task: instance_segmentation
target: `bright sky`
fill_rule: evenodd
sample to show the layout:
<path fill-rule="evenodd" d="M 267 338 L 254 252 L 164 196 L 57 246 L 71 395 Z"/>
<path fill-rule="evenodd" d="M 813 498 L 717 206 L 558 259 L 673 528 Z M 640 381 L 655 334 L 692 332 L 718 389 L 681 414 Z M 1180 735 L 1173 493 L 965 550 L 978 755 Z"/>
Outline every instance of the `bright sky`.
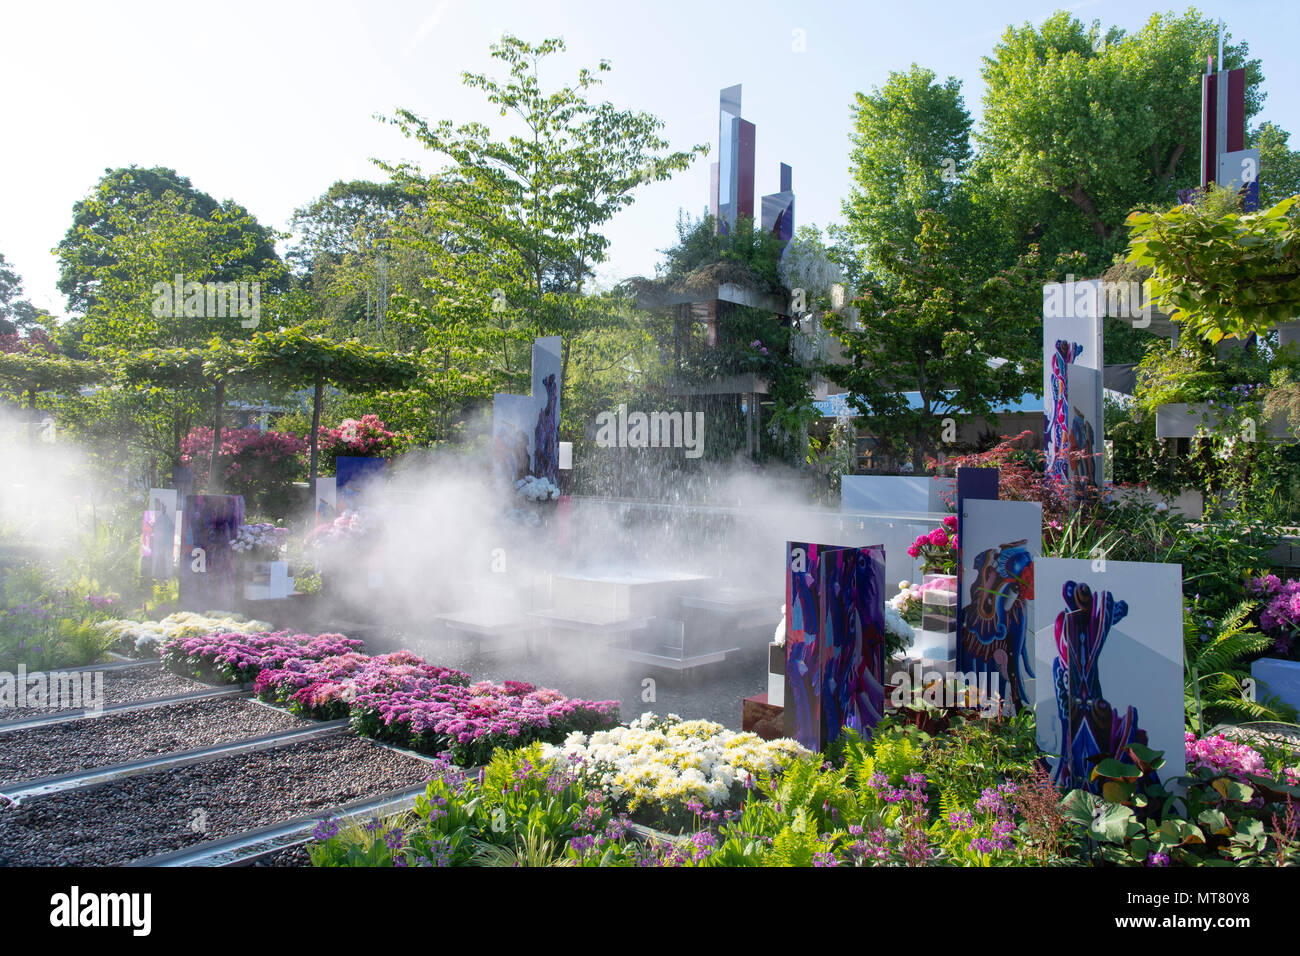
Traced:
<path fill-rule="evenodd" d="M 613 245 L 603 281 L 652 272 L 660 250 L 673 243 L 678 208 L 697 214 L 708 204 L 709 163 L 716 155 L 718 90 L 743 83 L 743 116 L 757 125 L 757 196 L 778 190 L 778 162 L 793 165 L 797 225 L 834 221 L 848 187 L 849 112 L 854 93 L 881 85 L 890 71 L 918 63 L 962 80 L 967 105 L 978 120 L 981 96 L 980 62 L 1009 23 L 1040 22 L 1058 7 L 1047 0 L 884 2 L 661 1 L 636 8 L 607 0 L 551 2 L 433 0 L 376 2 L 69 3 L 0 1 L 0 133 L 0 252 L 20 271 L 30 300 L 62 316 L 53 249 L 70 225 L 72 204 L 87 193 L 106 168 L 130 165 L 172 167 L 218 199 L 236 198 L 265 225 L 284 230 L 291 214 L 340 179 L 381 178 L 371 157 L 435 164 L 427 153 L 373 116 L 402 106 L 430 119 L 494 121 L 480 93 L 461 87 L 460 72 L 491 70 L 487 45 L 504 30 L 533 41 L 560 34 L 569 46 L 556 84 L 568 82 L 579 67 L 610 59 L 603 90 L 613 103 L 659 115 L 674 149 L 709 142 L 712 154 L 666 183 L 650 185 L 605 230 Z M 1221 18 L 1264 64 L 1267 97 L 1262 115 L 1292 132 L 1292 148 L 1300 146 L 1300 65 L 1294 53 L 1300 10 L 1293 0 L 1202 3 L 1200 11 Z M 1101 0 L 1070 5 L 1076 16 L 1135 31 L 1158 6 Z"/>

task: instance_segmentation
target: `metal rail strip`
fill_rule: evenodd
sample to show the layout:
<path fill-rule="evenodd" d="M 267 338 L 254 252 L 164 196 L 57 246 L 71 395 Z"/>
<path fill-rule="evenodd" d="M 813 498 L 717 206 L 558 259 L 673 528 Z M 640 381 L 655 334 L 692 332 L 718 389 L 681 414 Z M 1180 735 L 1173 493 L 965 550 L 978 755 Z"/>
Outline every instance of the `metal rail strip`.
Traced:
<path fill-rule="evenodd" d="M 280 824 L 275 824 L 186 848 L 136 860 L 125 865 L 135 867 L 247 866 L 261 858 L 309 842 L 316 826 L 325 818 L 340 818 L 358 816 L 385 816 L 411 809 L 417 797 L 425 793 L 427 784 L 419 784 L 308 816 L 302 816 Z"/>
<path fill-rule="evenodd" d="M 301 728 L 227 742 L 187 751 L 182 751 L 158 757 L 79 772 L 18 782 L 18 786 L 8 786 L 0 795 L 15 805 L 26 800 L 72 790 L 84 789 L 145 773 L 208 762 L 215 759 L 277 748 L 320 738 L 338 735 L 347 731 L 348 720 L 338 720 Z"/>

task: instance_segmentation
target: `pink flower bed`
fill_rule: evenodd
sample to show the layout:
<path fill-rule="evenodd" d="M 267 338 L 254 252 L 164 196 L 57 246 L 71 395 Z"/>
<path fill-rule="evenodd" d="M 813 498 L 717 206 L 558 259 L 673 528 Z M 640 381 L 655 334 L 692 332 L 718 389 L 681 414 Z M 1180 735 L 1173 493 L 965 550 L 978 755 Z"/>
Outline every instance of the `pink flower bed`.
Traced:
<path fill-rule="evenodd" d="M 288 708 L 298 714 L 319 719 L 337 719 L 348 715 L 351 703 L 361 694 L 375 694 L 443 684 L 469 684 L 469 676 L 460 671 L 430 664 L 407 650 L 373 657 L 355 652 L 321 659 L 291 658 L 278 667 L 262 670 L 255 679 L 254 690 L 262 699 Z"/>
<path fill-rule="evenodd" d="M 166 666 L 178 672 L 216 682 L 241 683 L 254 680 L 262 670 L 282 667 L 290 660 L 320 660 L 358 651 L 363 645 L 362 641 L 335 634 L 307 635 L 285 631 L 251 634 L 215 632 L 196 637 L 170 641 L 162 647 L 161 656 Z"/>
<path fill-rule="evenodd" d="M 462 765 L 484 764 L 497 747 L 516 747 L 536 741 L 559 743 L 574 730 L 588 733 L 612 727 L 619 721 L 619 702 L 570 699 L 556 691 L 510 680 L 499 686 L 486 681 L 470 685 L 466 673 L 434 665 L 407 651 L 375 656 L 357 653 L 363 642 L 332 634 L 313 636 L 284 631 L 266 634 L 215 633 L 166 643 L 161 658 L 177 672 L 233 682 L 253 681 L 258 696 L 307 716 L 328 720 L 349 716 L 357 733 L 432 754 L 448 752 Z"/>
<path fill-rule="evenodd" d="M 486 762 L 496 747 L 520 747 L 537 740 L 558 743 L 575 730 L 588 733 L 616 726 L 619 718 L 619 702 L 570 699 L 553 690 L 536 688 L 530 684 L 508 680 L 502 687 L 485 681 L 468 687 L 451 684 L 427 685 L 408 690 L 359 694 L 353 703 L 353 726 L 362 734 L 431 754 L 450 752 L 457 764 L 472 765 Z"/>

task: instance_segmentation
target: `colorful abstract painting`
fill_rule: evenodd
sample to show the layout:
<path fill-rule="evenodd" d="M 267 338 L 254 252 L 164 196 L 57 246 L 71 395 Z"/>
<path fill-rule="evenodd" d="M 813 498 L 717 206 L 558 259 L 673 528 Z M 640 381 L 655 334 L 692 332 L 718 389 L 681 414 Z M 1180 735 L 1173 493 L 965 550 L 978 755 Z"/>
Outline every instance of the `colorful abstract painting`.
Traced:
<path fill-rule="evenodd" d="M 1056 340 L 1050 358 L 1050 407 L 1046 415 L 1045 432 L 1045 469 L 1047 474 L 1064 482 L 1070 479 L 1069 460 L 1065 453 L 1073 448 L 1074 434 L 1070 420 L 1068 367 L 1083 353 L 1083 345 L 1065 340 Z"/>
<path fill-rule="evenodd" d="M 1103 395 L 1102 378 L 1104 291 L 1102 280 L 1067 281 L 1043 286 L 1043 370 L 1045 470 L 1047 474 L 1076 486 L 1101 481 L 1103 446 Z M 1072 464 L 1071 453 L 1079 453 Z"/>
<path fill-rule="evenodd" d="M 1041 553 L 1042 510 L 1038 502 L 971 500 L 963 501 L 962 564 L 962 586 L 965 591 L 957 645 L 956 669 L 961 672 L 997 675 L 989 686 L 1011 713 L 1033 704 L 1032 684 L 1035 674 L 1032 648 L 1034 593 L 1034 562 Z"/>
<path fill-rule="evenodd" d="M 785 733 L 811 749 L 823 749 L 847 726 L 867 736 L 884 712 L 884 551 L 882 546 L 855 548 L 793 542 L 787 543 L 786 664 Z"/>
<path fill-rule="evenodd" d="M 182 608 L 199 611 L 215 610 L 230 611 L 234 609 L 237 590 L 235 555 L 231 545 L 244 519 L 244 496 L 192 495 L 186 497 L 182 522 L 183 533 L 179 565 L 179 595 Z"/>
<path fill-rule="evenodd" d="M 560 336 L 537 338 L 533 343 L 531 391 L 528 395 L 495 394 L 493 404 L 493 468 L 498 482 L 512 488 L 515 481 L 532 475 L 557 482 L 562 358 Z"/>
<path fill-rule="evenodd" d="M 558 477 L 558 453 L 559 437 L 557 378 L 556 374 L 549 374 L 543 381 L 546 397 L 546 403 L 538 413 L 537 422 L 534 432 L 534 475 L 548 479 L 555 483 Z"/>
<path fill-rule="evenodd" d="M 1128 748 L 1136 743 L 1163 753 L 1165 763 L 1145 777 L 1152 781 L 1183 775 L 1185 767 L 1181 585 L 1181 568 L 1176 564 L 1040 559 L 1036 563 L 1038 597 L 1035 628 L 1036 664 L 1043 674 L 1035 689 L 1039 746 L 1054 757 L 1053 779 L 1059 786 L 1100 792 L 1105 778 L 1093 779 L 1093 769 L 1108 758 L 1133 765 Z"/>

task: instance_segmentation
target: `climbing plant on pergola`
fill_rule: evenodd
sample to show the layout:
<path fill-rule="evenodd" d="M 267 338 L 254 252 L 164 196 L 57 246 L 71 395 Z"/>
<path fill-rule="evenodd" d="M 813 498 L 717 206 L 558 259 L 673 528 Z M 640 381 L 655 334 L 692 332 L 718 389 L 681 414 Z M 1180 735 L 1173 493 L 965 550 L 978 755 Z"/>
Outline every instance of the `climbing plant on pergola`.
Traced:
<path fill-rule="evenodd" d="M 338 341 L 295 328 L 256 333 L 248 343 L 247 364 L 249 373 L 258 373 L 274 384 L 293 389 L 309 387 L 313 388 L 313 407 L 310 440 L 309 480 L 314 494 L 319 458 L 319 429 L 324 390 L 327 385 L 349 392 L 368 393 L 406 388 L 417 382 L 425 372 L 417 357 L 394 354 L 364 345 L 356 340 Z"/>
<path fill-rule="evenodd" d="M 46 391 L 70 391 L 102 380 L 110 371 L 101 363 L 69 358 L 42 352 L 0 353 L 0 385 L 26 397 L 28 406 L 34 408 L 37 394 Z"/>
<path fill-rule="evenodd" d="M 214 494 L 221 492 L 221 478 L 216 464 L 222 436 L 222 419 L 227 386 L 256 380 L 256 373 L 250 368 L 245 342 L 230 342 L 214 338 L 203 348 L 152 348 L 130 353 L 118 353 L 117 364 L 124 380 L 133 385 L 176 390 L 212 390 L 214 400 L 213 423 L 208 475 L 208 492 Z"/>

